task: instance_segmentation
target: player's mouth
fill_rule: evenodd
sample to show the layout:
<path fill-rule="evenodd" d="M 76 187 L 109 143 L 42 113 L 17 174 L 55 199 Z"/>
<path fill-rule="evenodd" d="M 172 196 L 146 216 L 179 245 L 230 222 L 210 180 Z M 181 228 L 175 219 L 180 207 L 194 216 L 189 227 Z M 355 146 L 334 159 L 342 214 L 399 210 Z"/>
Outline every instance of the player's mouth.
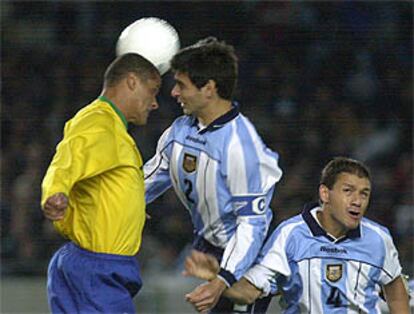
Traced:
<path fill-rule="evenodd" d="M 184 112 L 185 114 L 188 110 L 188 107 L 186 103 L 182 102 L 181 101 L 180 105 L 182 109 Z"/>
<path fill-rule="evenodd" d="M 352 219 L 357 220 L 359 220 L 362 216 L 362 214 L 360 210 L 352 208 L 349 208 L 348 211 L 348 213 Z"/>

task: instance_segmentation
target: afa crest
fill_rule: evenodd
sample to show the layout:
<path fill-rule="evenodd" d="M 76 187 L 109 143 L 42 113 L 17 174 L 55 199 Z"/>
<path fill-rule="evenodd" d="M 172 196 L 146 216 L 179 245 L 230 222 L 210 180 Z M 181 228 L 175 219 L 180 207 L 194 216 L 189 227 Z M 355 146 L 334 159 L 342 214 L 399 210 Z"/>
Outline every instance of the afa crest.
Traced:
<path fill-rule="evenodd" d="M 197 157 L 193 155 L 186 153 L 185 152 L 183 159 L 183 168 L 187 173 L 191 173 L 195 171 L 197 167 Z"/>
<path fill-rule="evenodd" d="M 332 265 L 327 265 L 326 268 L 326 277 L 329 281 L 334 282 L 336 282 L 342 278 L 343 270 L 343 265 L 341 264 L 334 264 Z"/>

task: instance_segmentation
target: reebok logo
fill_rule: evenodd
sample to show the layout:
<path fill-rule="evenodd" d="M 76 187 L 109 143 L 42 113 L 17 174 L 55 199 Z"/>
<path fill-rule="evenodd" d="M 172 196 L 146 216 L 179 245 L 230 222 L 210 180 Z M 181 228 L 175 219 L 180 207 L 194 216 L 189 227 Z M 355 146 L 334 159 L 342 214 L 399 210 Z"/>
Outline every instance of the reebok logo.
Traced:
<path fill-rule="evenodd" d="M 187 140 L 200 144 L 205 145 L 206 143 L 206 141 L 201 139 L 196 138 L 189 135 L 187 135 L 186 138 Z"/>
<path fill-rule="evenodd" d="M 320 246 L 320 251 L 323 252 L 337 254 L 346 254 L 348 253 L 346 249 L 341 248 L 331 247 L 322 246 L 321 248 Z"/>

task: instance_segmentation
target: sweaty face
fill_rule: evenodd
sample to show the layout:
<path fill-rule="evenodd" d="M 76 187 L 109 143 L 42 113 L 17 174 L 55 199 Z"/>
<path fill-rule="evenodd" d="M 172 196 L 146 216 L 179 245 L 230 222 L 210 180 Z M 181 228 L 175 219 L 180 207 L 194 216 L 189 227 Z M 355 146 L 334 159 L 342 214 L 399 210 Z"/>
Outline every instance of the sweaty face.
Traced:
<path fill-rule="evenodd" d="M 156 98 L 160 87 L 161 79 L 152 79 L 145 80 L 137 79 L 136 81 L 136 85 L 134 85 L 134 89 L 132 99 L 129 122 L 131 122 L 136 125 L 142 125 L 146 124 L 150 111 L 158 109 L 158 104 Z"/>
<path fill-rule="evenodd" d="M 172 97 L 176 98 L 179 103 L 180 103 L 183 110 L 184 114 L 198 116 L 199 112 L 205 108 L 204 101 L 204 97 L 203 88 L 199 89 L 192 83 L 187 74 L 179 72 L 177 72 L 174 77 L 176 82 L 171 92 Z"/>
<path fill-rule="evenodd" d="M 326 186 L 321 185 L 320 190 L 320 197 L 323 203 L 324 209 L 322 215 L 322 223 L 325 229 L 334 236 L 341 236 L 350 230 L 357 228 L 362 218 L 365 213 L 370 199 L 371 187 L 370 181 L 366 178 L 362 178 L 350 173 L 342 173 L 338 175 L 337 180 L 330 191 Z"/>

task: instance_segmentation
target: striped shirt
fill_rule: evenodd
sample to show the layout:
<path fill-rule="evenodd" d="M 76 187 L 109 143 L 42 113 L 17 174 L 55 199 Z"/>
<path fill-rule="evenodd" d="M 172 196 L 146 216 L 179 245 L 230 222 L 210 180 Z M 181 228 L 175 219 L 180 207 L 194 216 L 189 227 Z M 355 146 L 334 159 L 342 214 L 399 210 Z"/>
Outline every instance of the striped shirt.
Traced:
<path fill-rule="evenodd" d="M 262 245 L 273 214 L 269 206 L 275 186 L 282 176 L 282 172 L 278 165 L 278 155 L 265 146 L 251 122 L 239 112 L 236 102 L 232 110 L 217 119 L 204 129 L 199 128 L 197 119 L 190 116 L 179 117 L 163 134 L 159 140 L 155 156 L 144 165 L 147 204 L 152 201 L 172 186 L 181 201 L 191 215 L 196 237 L 201 237 L 213 246 L 223 250 L 220 275 L 229 286 L 240 278 L 253 263 Z"/>
<path fill-rule="evenodd" d="M 380 299 L 379 295 L 380 287 L 389 283 L 401 275 L 401 269 L 396 248 L 388 230 L 384 227 L 364 217 L 358 228 L 350 231 L 345 237 L 335 239 L 325 232 L 319 224 L 316 218 L 316 212 L 321 209 L 316 203 L 305 207 L 304 212 L 284 222 L 278 227 L 267 241 L 258 257 L 257 264 L 246 273 L 245 277 L 257 287 L 263 290 L 264 294 L 281 292 L 285 307 L 284 313 L 313 313 L 317 314 L 330 313 L 380 313 Z"/>

